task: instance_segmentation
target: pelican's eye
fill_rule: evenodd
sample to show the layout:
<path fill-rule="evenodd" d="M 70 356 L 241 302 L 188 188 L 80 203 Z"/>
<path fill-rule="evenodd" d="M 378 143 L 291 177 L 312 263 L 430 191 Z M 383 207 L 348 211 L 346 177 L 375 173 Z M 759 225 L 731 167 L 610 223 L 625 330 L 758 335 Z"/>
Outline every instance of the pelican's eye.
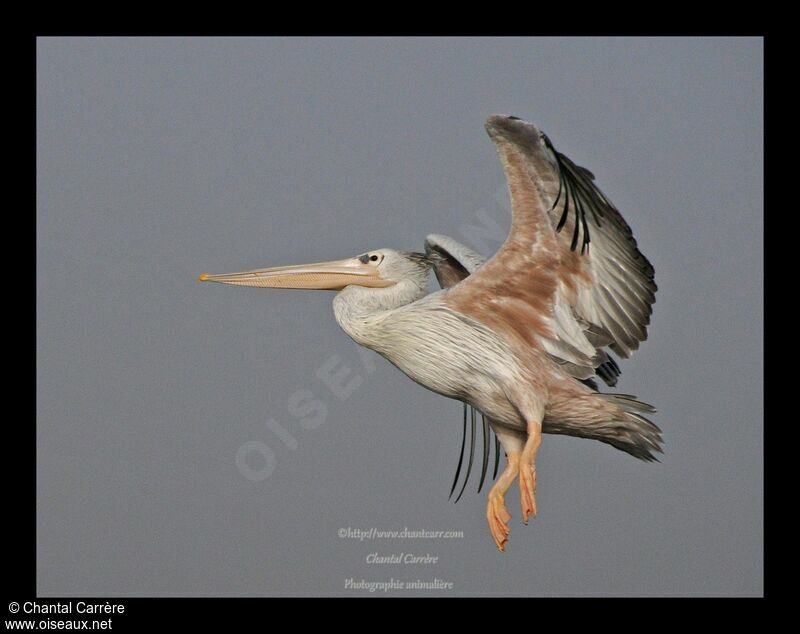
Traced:
<path fill-rule="evenodd" d="M 374 255 L 370 256 L 370 260 L 374 262 L 379 260 L 379 257 L 380 256 L 372 254 Z"/>

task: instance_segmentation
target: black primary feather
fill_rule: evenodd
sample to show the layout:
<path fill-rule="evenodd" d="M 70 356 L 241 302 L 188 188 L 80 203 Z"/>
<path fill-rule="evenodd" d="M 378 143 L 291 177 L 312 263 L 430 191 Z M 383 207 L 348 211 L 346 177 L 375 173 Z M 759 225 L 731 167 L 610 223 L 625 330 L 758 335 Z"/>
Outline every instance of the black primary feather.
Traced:
<path fill-rule="evenodd" d="M 485 478 L 487 472 L 490 446 L 491 441 L 489 425 L 484 415 L 481 414 L 483 433 L 483 456 L 481 474 L 477 492 L 481 491 Z"/>
<path fill-rule="evenodd" d="M 613 387 L 617 384 L 618 378 L 621 374 L 621 370 L 614 359 L 613 359 L 609 353 L 606 353 L 608 359 L 598 366 L 595 371 L 598 377 L 600 377 L 608 386 Z"/>
<path fill-rule="evenodd" d="M 451 499 L 459 478 L 463 461 L 466 438 L 467 414 L 467 404 L 463 402 L 463 421 L 462 440 L 458 463 L 454 479 L 448 499 Z"/>
<path fill-rule="evenodd" d="M 470 436 L 471 440 L 470 446 L 469 459 L 463 485 L 457 497 L 454 502 L 457 503 L 461 497 L 466 487 L 466 485 L 470 475 L 474 459 L 474 454 L 476 434 L 476 414 L 474 408 L 470 408 L 471 415 L 470 416 L 470 426 L 471 432 Z"/>
<path fill-rule="evenodd" d="M 469 457 L 463 483 L 454 503 L 458 502 L 464 491 L 470 476 L 475 452 L 477 411 L 466 403 L 463 403 L 462 439 L 457 468 L 448 499 L 452 499 L 460 477 L 464 460 L 467 437 L 468 408 L 469 410 L 470 430 L 470 444 Z M 491 447 L 492 429 L 487 418 L 481 413 L 483 447 L 481 475 L 478 490 L 480 492 L 485 481 L 488 470 L 489 456 Z M 496 479 L 499 467 L 500 455 L 500 443 L 498 437 L 494 433 L 494 466 L 492 476 L 492 482 Z"/>
<path fill-rule="evenodd" d="M 603 216 L 601 207 L 597 203 L 610 205 L 606 198 L 597 193 L 597 189 L 585 180 L 587 171 L 574 164 L 570 159 L 556 150 L 548 136 L 543 134 L 542 138 L 546 146 L 552 153 L 555 159 L 558 170 L 559 188 L 551 209 L 555 209 L 564 194 L 564 206 L 558 223 L 556 227 L 556 232 L 560 232 L 566 224 L 571 208 L 573 209 L 575 218 L 572 238 L 570 248 L 573 252 L 577 249 L 579 238 L 582 232 L 581 251 L 582 255 L 588 251 L 590 240 L 589 226 L 586 217 L 587 206 L 599 226 L 599 218 Z"/>
<path fill-rule="evenodd" d="M 498 436 L 495 433 L 495 444 L 494 442 L 495 450 L 495 457 L 493 475 L 492 480 L 496 479 L 499 465 L 500 453 L 500 444 Z"/>

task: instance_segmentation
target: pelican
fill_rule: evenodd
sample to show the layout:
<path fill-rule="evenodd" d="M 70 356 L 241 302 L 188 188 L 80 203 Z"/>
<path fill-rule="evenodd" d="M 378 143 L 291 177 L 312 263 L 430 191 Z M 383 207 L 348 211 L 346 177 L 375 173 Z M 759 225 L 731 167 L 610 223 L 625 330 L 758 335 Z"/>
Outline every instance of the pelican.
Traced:
<path fill-rule="evenodd" d="M 630 228 L 614 205 L 596 186 L 594 175 L 556 150 L 549 138 L 533 124 L 513 116 L 492 115 L 484 126 L 494 143 L 506 177 L 512 208 L 511 232 L 496 253 L 487 260 L 449 236 L 427 235 L 424 253 L 381 248 L 341 260 L 216 275 L 202 274 L 200 280 L 249 287 L 334 290 L 333 308 L 337 324 L 356 342 L 379 353 L 414 381 L 435 393 L 464 402 L 464 435 L 466 431 L 466 407 L 471 408 L 472 434 L 469 469 L 474 452 L 476 411 L 484 417 L 482 484 L 486 471 L 490 429 L 495 435 L 495 462 L 499 453 L 498 440 L 505 453 L 505 467 L 488 493 L 486 514 L 492 538 L 500 552 L 507 548 L 510 515 L 504 499 L 513 481 L 519 481 L 521 518 L 525 524 L 536 514 L 536 459 L 544 434 L 563 434 L 601 441 L 644 461 L 654 461 L 662 443 L 660 429 L 643 415 L 656 410 L 632 395 L 599 392 L 596 379 L 615 386 L 620 369 L 608 351 L 627 359 L 646 338 L 657 287 L 652 266 L 639 250 Z M 443 289 L 428 294 L 426 283 L 432 270 Z"/>

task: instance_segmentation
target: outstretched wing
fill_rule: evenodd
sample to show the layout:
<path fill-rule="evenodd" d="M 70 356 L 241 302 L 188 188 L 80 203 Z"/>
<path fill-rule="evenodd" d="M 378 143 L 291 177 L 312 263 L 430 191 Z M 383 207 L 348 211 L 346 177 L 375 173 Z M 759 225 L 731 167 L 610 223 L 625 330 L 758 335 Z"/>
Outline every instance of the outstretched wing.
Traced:
<path fill-rule="evenodd" d="M 450 288 L 476 271 L 487 259 L 449 236 L 434 234 L 426 236 L 425 251 L 430 259 L 436 276 L 442 288 Z M 616 385 L 621 371 L 615 360 L 598 346 L 596 353 L 599 359 L 606 358 L 595 369 L 595 373 L 607 385 L 612 387 Z M 596 383 L 591 379 L 575 376 L 594 389 L 598 388 Z M 592 337 L 589 324 L 585 324 L 586 331 L 585 335 Z M 564 365 L 564 360 L 553 355 L 553 360 Z M 599 344 L 605 344 L 608 340 L 599 340 Z"/>
<path fill-rule="evenodd" d="M 452 238 L 442 235 L 432 234 L 427 236 L 425 244 L 425 251 L 433 266 L 434 272 L 441 287 L 447 289 L 457 284 L 475 272 L 487 259 Z M 476 439 L 476 410 L 470 405 L 463 403 L 462 438 L 457 467 L 450 493 L 452 498 L 458 484 L 466 453 L 468 460 L 464 478 L 455 502 L 461 498 L 470 476 L 475 455 Z M 492 431 L 488 420 L 481 414 L 482 430 L 482 454 L 481 471 L 478 491 L 479 493 L 486 477 L 489 458 Z M 596 373 L 610 386 L 615 385 L 620 372 L 615 362 L 611 358 L 596 369 Z M 495 435 L 494 442 L 494 464 L 492 480 L 496 478 L 499 464 L 500 448 L 499 441 Z M 594 389 L 598 386 L 590 379 L 585 379 L 585 383 Z M 467 448 L 467 437 L 471 443 Z M 467 432 L 468 422 L 470 431 L 469 436 Z"/>
<path fill-rule="evenodd" d="M 435 274 L 442 288 L 449 288 L 475 272 L 488 259 L 448 236 L 437 234 L 431 234 L 426 237 L 425 246 L 426 255 L 430 258 Z"/>
<path fill-rule="evenodd" d="M 614 206 L 594 184 L 592 174 L 556 151 L 549 139 L 532 124 L 513 117 L 496 115 L 487 119 L 486 128 L 496 147 L 508 181 L 513 214 L 510 234 L 497 253 L 466 278 L 448 290 L 446 302 L 492 328 L 518 338 L 525 344 L 545 350 L 575 378 L 588 379 L 609 360 L 601 348 L 606 346 L 626 358 L 645 340 L 656 289 L 652 266 L 639 251 L 630 229 Z"/>

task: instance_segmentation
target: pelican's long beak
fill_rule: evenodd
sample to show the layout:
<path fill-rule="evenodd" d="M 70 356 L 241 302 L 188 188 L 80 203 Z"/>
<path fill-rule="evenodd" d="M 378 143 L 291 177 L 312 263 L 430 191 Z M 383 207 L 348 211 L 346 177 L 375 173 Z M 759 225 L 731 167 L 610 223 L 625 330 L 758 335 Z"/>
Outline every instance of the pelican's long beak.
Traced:
<path fill-rule="evenodd" d="M 357 285 L 369 287 L 386 287 L 395 283 L 380 277 L 376 267 L 367 265 L 356 258 L 319 263 L 268 268 L 236 273 L 213 275 L 204 273 L 198 277 L 199 281 L 210 281 L 241 286 L 272 288 L 340 290 L 349 285 Z"/>

